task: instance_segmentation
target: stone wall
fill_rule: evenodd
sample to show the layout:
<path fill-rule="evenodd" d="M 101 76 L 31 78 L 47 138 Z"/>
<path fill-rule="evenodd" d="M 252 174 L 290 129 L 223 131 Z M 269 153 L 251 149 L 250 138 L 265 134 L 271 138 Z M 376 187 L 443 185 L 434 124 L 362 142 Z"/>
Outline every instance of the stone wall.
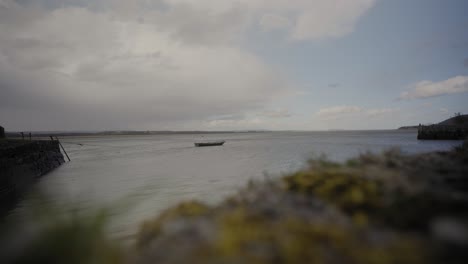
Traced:
<path fill-rule="evenodd" d="M 2 140 L 0 144 L 0 211 L 4 211 L 4 208 L 15 201 L 19 197 L 32 185 L 37 178 L 60 166 L 64 162 L 64 158 L 61 152 L 57 141 L 33 141 L 11 140 Z"/>

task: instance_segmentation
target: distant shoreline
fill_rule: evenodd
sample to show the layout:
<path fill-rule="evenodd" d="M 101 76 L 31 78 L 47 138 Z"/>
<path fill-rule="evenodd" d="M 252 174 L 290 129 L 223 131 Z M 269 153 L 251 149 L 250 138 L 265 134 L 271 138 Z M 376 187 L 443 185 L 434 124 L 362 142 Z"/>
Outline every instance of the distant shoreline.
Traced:
<path fill-rule="evenodd" d="M 418 126 L 402 126 L 404 127 L 399 127 L 398 130 L 417 130 L 418 128 Z"/>
<path fill-rule="evenodd" d="M 260 133 L 273 132 L 271 131 L 258 131 L 247 131 L 115 131 L 93 132 L 56 132 L 52 131 L 48 132 L 31 132 L 33 137 L 38 137 L 61 136 L 59 137 L 68 136 L 74 137 L 87 136 L 122 136 L 145 135 L 164 135 L 195 134 L 221 134 L 244 133 Z M 5 132 L 6 136 L 12 138 L 21 137 L 21 132 Z M 29 136 L 29 132 L 23 134 L 25 137 Z"/>
<path fill-rule="evenodd" d="M 51 136 L 64 137 L 84 137 L 107 136 L 133 136 L 156 135 L 189 135 L 212 134 L 236 134 L 269 133 L 283 133 L 287 132 L 306 133 L 312 132 L 323 133 L 331 133 L 354 132 L 367 132 L 390 131 L 406 130 L 403 127 L 398 129 L 377 129 L 355 130 L 338 129 L 328 130 L 257 130 L 235 131 L 114 131 L 92 132 L 71 132 L 49 131 L 43 131 L 31 132 L 32 137 L 47 137 Z M 15 132 L 5 132 L 7 138 L 21 138 L 21 132 Z M 29 132 L 24 132 L 25 138 L 29 137 Z"/>

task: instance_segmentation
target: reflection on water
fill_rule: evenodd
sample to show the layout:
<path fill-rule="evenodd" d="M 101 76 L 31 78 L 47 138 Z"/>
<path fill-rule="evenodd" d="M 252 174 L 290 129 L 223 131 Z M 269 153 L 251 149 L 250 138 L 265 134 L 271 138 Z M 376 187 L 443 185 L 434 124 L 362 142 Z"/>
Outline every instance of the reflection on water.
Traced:
<path fill-rule="evenodd" d="M 201 135 L 164 135 L 63 138 L 62 141 L 72 160 L 41 179 L 35 187 L 35 191 L 45 195 L 50 203 L 77 205 L 84 210 L 103 206 L 124 198 L 134 201 L 133 205 L 113 223 L 112 232 L 118 236 L 132 233 L 138 223 L 156 214 L 162 209 L 182 200 L 197 199 L 210 203 L 216 202 L 245 184 L 250 179 L 261 179 L 266 174 L 274 176 L 297 169 L 304 165 L 307 159 L 325 154 L 332 160 L 342 161 L 365 151 L 379 152 L 385 149 L 397 146 L 407 153 L 415 153 L 449 149 L 461 143 L 457 141 L 417 141 L 415 131 L 339 131 L 337 132 L 290 132 L 211 134 L 203 136 L 202 140 L 226 140 L 226 145 L 218 147 L 194 148 L 193 142 L 201 139 Z M 23 200 L 11 214 L 17 216 L 28 210 L 36 198 L 31 195 Z"/>

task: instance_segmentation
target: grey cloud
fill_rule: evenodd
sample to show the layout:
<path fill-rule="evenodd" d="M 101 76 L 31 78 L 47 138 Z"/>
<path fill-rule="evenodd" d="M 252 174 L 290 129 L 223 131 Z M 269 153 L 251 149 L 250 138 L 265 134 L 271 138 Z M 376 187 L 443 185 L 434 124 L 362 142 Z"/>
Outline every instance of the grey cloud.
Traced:
<path fill-rule="evenodd" d="M 464 59 L 464 67 L 467 68 L 468 68 L 468 58 Z"/>
<path fill-rule="evenodd" d="M 356 0 L 352 1 L 330 0 L 297 0 L 293 2 L 286 0 L 240 0 L 224 1 L 200 0 L 196 1 L 190 0 L 136 0 L 132 1 L 122 0 L 18 0 L 19 3 L 45 7 L 50 9 L 68 7 L 84 7 L 88 9 L 103 12 L 111 11 L 116 17 L 151 23 L 163 27 L 182 40 L 195 41 L 203 44 L 207 42 L 218 41 L 229 41 L 236 40 L 246 30 L 247 26 L 252 26 L 256 23 L 265 28 L 288 28 L 290 38 L 300 41 L 305 40 L 315 40 L 325 38 L 335 38 L 343 36 L 352 32 L 359 18 L 375 5 L 376 0 Z M 145 16 L 150 12 L 154 13 L 150 16 Z M 335 8 L 338 4 L 342 8 Z"/>
<path fill-rule="evenodd" d="M 173 34 L 174 30 L 169 28 L 160 29 L 161 25 L 148 22 L 140 23 L 137 18 L 113 16 L 114 11 L 102 12 L 74 6 L 50 10 L 35 6 L 24 6 L 12 2 L 8 8 L 0 7 L 0 14 L 12 14 L 7 19 L 1 16 L 0 31 L 0 90 L 0 119 L 7 128 L 36 130 L 103 129 L 162 129 L 172 128 L 203 129 L 203 122 L 215 116 L 240 116 L 247 112 L 262 109 L 274 97 L 288 91 L 279 74 L 271 69 L 254 55 L 226 42 L 213 42 L 203 38 L 197 39 L 187 33 L 183 43 Z M 35 14 L 29 21 L 17 21 L 24 14 Z M 149 17 L 145 21 L 152 21 L 154 11 L 140 15 Z"/>
<path fill-rule="evenodd" d="M 259 24 L 263 29 L 265 31 L 283 30 L 288 28 L 291 27 L 291 21 L 286 17 L 278 15 L 268 14 L 264 14 L 260 20 Z"/>
<path fill-rule="evenodd" d="M 238 41 L 246 26 L 248 11 L 245 6 L 239 5 L 235 5 L 227 10 L 220 12 L 211 12 L 204 10 L 197 10 L 196 6 L 183 4 L 173 6 L 155 21 L 160 25 L 165 28 L 171 29 L 171 34 L 177 38 L 190 43 L 206 44 L 223 42 Z"/>
<path fill-rule="evenodd" d="M 245 120 L 247 117 L 247 115 L 243 113 L 238 113 L 240 114 L 231 114 L 216 116 L 212 117 L 210 121 L 234 121 Z"/>
<path fill-rule="evenodd" d="M 149 1 L 107 0 L 37 0 L 0 0 L 0 87 L 1 91 L 0 120 L 14 128 L 23 128 L 29 124 L 35 130 L 66 129 L 156 129 L 169 126 L 174 128 L 200 124 L 215 117 L 224 116 L 240 117 L 248 113 L 262 113 L 274 99 L 291 92 L 281 73 L 244 48 L 243 40 L 249 28 L 267 13 L 279 16 L 290 14 L 292 23 L 300 21 L 288 32 L 295 40 L 307 40 L 333 36 L 341 36 L 350 32 L 357 18 L 374 4 L 374 0 L 358 0 L 358 4 L 346 3 L 347 8 L 326 17 L 316 16 L 334 4 L 324 0 L 316 1 L 311 5 L 309 1 L 301 0 L 294 3 L 284 0 L 269 1 L 263 0 L 209 1 L 171 0 Z M 266 112 L 262 115 L 273 117 L 288 117 L 288 111 Z M 243 125 L 262 124 L 259 120 L 253 119 L 229 123 Z"/>
<path fill-rule="evenodd" d="M 289 110 L 281 108 L 280 109 L 268 110 L 261 112 L 258 116 L 262 117 L 273 118 L 287 118 L 292 116 L 292 114 Z"/>
<path fill-rule="evenodd" d="M 198 102 L 187 96 L 167 96 L 157 97 L 133 96 L 126 94 L 116 95 L 109 94 L 109 101 L 93 100 L 92 96 L 88 98 L 69 96 L 65 93 L 58 93 L 52 89 L 46 87 L 52 83 L 42 82 L 36 78 L 30 79 L 25 75 L 17 77 L 23 79 L 9 83 L 1 82 L 2 94 L 0 101 L 1 109 L 0 118 L 7 128 L 26 130 L 55 130 L 74 129 L 78 130 L 135 129 L 151 128 L 156 129 L 171 123 L 175 129 L 180 123 L 191 122 L 197 120 L 201 122 L 214 113 L 226 114 L 238 111 L 246 105 L 236 103 L 228 105 Z M 33 124 L 32 128 L 26 126 Z M 2 74 L 2 80 L 6 77 Z"/>
<path fill-rule="evenodd" d="M 0 2 L 0 25 L 2 28 L 3 33 L 8 33 L 14 30 L 20 29 L 25 26 L 44 17 L 46 13 L 42 8 L 35 6 L 25 7 L 19 4 L 14 1 L 4 0 L 4 2 Z"/>

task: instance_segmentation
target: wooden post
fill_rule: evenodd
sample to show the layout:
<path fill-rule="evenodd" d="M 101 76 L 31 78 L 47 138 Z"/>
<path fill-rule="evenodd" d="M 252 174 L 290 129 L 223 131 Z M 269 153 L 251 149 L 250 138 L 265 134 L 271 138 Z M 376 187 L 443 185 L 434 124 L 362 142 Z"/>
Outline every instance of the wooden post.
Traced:
<path fill-rule="evenodd" d="M 66 151 L 62 145 L 57 137 L 55 137 L 59 144 L 66 156 L 69 161 L 71 161 L 71 160 L 68 155 Z M 51 137 L 53 140 L 52 136 Z"/>

